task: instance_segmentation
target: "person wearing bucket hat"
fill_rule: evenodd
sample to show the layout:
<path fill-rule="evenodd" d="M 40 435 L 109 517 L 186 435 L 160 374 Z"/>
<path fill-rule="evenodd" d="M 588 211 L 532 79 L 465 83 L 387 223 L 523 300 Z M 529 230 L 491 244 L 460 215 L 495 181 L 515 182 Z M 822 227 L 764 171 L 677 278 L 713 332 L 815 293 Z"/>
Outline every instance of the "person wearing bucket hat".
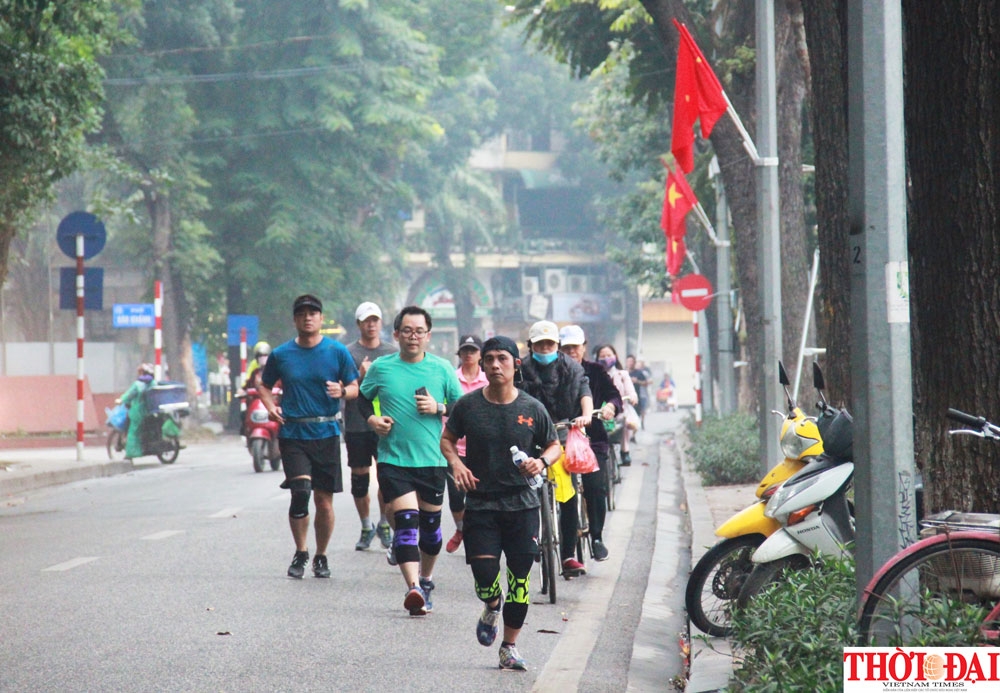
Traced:
<path fill-rule="evenodd" d="M 587 377 L 581 365 L 559 351 L 559 331 L 557 326 L 549 321 L 539 321 L 530 326 L 528 334 L 529 356 L 521 363 L 521 377 L 518 387 L 539 400 L 545 407 L 552 420 L 556 422 L 570 420 L 573 427 L 584 428 L 590 424 L 594 408 L 594 402 Z M 575 558 L 571 552 L 561 551 L 564 578 L 585 574 L 585 566 Z"/>
<path fill-rule="evenodd" d="M 603 532 L 607 511 L 608 478 L 605 467 L 609 462 L 609 436 L 602 422 L 613 420 L 616 414 L 623 411 L 621 395 L 602 364 L 585 360 L 586 338 L 583 329 L 577 325 L 568 325 L 561 329 L 561 351 L 581 365 L 588 378 L 590 391 L 595 403 L 600 402 L 600 421 L 591 421 L 586 428 L 591 448 L 596 456 L 600 470 L 581 475 L 591 538 L 593 555 L 596 561 L 607 560 L 609 553 L 603 541 Z M 561 505 L 560 526 L 564 554 L 574 552 L 579 521 L 577 505 L 573 502 Z"/>
<path fill-rule="evenodd" d="M 344 439 L 347 452 L 347 461 L 351 477 L 351 492 L 361 524 L 361 533 L 354 550 L 362 551 L 368 549 L 377 534 L 383 549 L 391 547 L 392 530 L 385 511 L 385 503 L 380 490 L 377 495 L 379 510 L 379 520 L 376 526 L 370 518 L 371 507 L 369 490 L 373 460 L 377 464 L 378 435 L 369 428 L 356 400 L 345 402 L 344 415 Z M 359 339 L 347 346 L 359 373 L 359 387 L 371 363 L 381 356 L 396 353 L 395 345 L 381 341 L 382 313 L 378 305 L 369 300 L 358 305 L 355 312 L 356 323 L 359 331 Z"/>
<path fill-rule="evenodd" d="M 467 491 L 465 544 L 466 562 L 472 571 L 477 596 L 484 604 L 476 629 L 477 641 L 486 648 L 494 643 L 503 620 L 503 633 L 499 654 L 500 669 L 525 670 L 527 666 L 517 650 L 516 642 L 529 608 L 530 572 L 538 552 L 537 541 L 539 530 L 539 496 L 526 479 L 540 473 L 560 456 L 558 437 L 544 405 L 513 385 L 519 361 L 517 345 L 508 337 L 496 336 L 482 344 L 482 363 L 488 379 L 487 386 L 462 396 L 451 411 L 440 441 L 441 450 L 448 462 L 457 485 Z M 511 447 L 524 451 L 529 457 L 516 467 L 512 462 Z M 504 593 L 501 569 L 501 553 L 506 561 L 506 597 Z M 458 455 L 457 442 L 464 438 L 467 442 L 467 455 Z"/>
<path fill-rule="evenodd" d="M 456 373 L 464 394 L 484 387 L 488 382 L 485 374 L 480 366 L 482 342 L 478 336 L 469 334 L 461 336 L 457 353 L 460 361 Z M 445 546 L 447 553 L 454 553 L 462 543 L 465 505 L 465 493 L 456 486 L 453 478 L 449 475 L 447 482 L 449 506 L 456 528 L 454 533 Z M 465 442 L 464 438 L 457 442 L 458 454 L 464 461 L 465 451 Z"/>

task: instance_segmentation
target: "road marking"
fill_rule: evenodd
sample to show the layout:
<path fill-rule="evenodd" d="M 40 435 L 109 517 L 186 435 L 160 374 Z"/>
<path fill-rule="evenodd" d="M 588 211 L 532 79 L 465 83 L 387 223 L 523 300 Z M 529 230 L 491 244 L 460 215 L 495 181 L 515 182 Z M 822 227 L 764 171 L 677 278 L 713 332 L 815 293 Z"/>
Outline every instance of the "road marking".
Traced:
<path fill-rule="evenodd" d="M 87 563 L 98 560 L 98 557 L 78 557 L 65 562 L 42 569 L 43 572 L 48 571 L 66 571 Z"/>
<path fill-rule="evenodd" d="M 647 466 L 635 465 L 628 469 L 616 495 L 616 508 L 613 514 L 608 514 L 604 531 L 606 544 L 623 548 L 612 552 L 608 560 L 601 563 L 600 574 L 592 574 L 580 579 L 587 588 L 570 616 L 566 630 L 553 650 L 546 665 L 535 681 L 532 691 L 577 690 L 602 627 L 624 563 L 624 557 L 635 519 L 640 493 Z"/>
<path fill-rule="evenodd" d="M 226 508 L 208 516 L 210 518 L 228 518 L 233 516 L 239 513 L 242 509 L 242 507 L 233 507 L 231 508 Z"/>
<path fill-rule="evenodd" d="M 166 530 L 158 532 L 142 537 L 143 540 L 153 541 L 165 539 L 175 535 L 181 534 L 184 532 L 181 530 Z"/>

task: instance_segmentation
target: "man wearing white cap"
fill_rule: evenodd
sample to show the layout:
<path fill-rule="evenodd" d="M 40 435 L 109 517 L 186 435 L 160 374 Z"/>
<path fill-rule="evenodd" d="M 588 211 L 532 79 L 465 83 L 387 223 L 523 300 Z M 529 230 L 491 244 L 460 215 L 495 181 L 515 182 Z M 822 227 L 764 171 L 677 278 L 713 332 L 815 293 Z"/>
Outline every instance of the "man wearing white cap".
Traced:
<path fill-rule="evenodd" d="M 529 356 L 521 364 L 522 377 L 518 387 L 542 402 L 554 422 L 570 420 L 575 428 L 583 428 L 590 424 L 594 407 L 588 379 L 581 365 L 559 351 L 559 331 L 557 326 L 549 321 L 538 321 L 530 327 L 528 336 Z M 585 566 L 570 554 L 563 552 L 562 559 L 563 574 L 566 578 L 585 574 Z"/>
<path fill-rule="evenodd" d="M 391 545 L 392 531 L 385 512 L 385 505 L 380 491 L 378 495 L 380 518 L 377 526 L 370 520 L 370 501 L 369 490 L 372 460 L 377 461 L 378 436 L 368 426 L 365 417 L 360 413 L 357 401 L 353 400 L 348 402 L 344 412 L 345 441 L 351 478 L 351 491 L 362 527 L 360 537 L 355 546 L 358 551 L 368 549 L 377 533 L 384 549 Z M 360 375 L 359 386 L 372 362 L 383 355 L 395 353 L 397 349 L 394 345 L 383 343 L 380 337 L 382 326 L 382 314 L 379 306 L 372 302 L 363 302 L 356 309 L 355 316 L 360 335 L 358 340 L 347 347 L 353 358 Z"/>

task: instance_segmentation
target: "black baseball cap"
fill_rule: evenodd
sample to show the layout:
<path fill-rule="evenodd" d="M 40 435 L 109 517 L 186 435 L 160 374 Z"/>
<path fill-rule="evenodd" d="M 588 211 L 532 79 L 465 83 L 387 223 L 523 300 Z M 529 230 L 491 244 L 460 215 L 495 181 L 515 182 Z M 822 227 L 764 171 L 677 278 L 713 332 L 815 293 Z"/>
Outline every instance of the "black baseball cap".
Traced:
<path fill-rule="evenodd" d="M 486 352 L 500 350 L 509 352 L 515 360 L 520 358 L 519 350 L 516 343 L 511 339 L 505 336 L 497 335 L 487 340 L 483 346 L 482 350 L 485 355 Z"/>
<path fill-rule="evenodd" d="M 312 308 L 320 312 L 323 310 L 321 301 L 313 295 L 309 294 L 304 294 L 296 298 L 293 303 L 293 315 L 303 308 Z"/>
<path fill-rule="evenodd" d="M 462 349 L 470 348 L 482 351 L 482 341 L 476 335 L 465 335 L 460 338 L 457 354 L 461 354 Z"/>

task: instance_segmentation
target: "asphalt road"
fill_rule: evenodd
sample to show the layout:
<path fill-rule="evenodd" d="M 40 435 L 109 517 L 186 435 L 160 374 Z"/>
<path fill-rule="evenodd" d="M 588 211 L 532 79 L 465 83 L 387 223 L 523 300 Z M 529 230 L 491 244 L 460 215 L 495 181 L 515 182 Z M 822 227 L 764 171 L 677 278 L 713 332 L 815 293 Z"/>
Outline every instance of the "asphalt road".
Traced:
<path fill-rule="evenodd" d="M 613 558 L 603 564 L 589 562 L 589 576 L 559 585 L 559 603 L 551 606 L 538 591 L 540 576 L 533 571 L 532 604 L 518 645 L 530 668 L 524 673 L 498 671 L 496 647 L 482 648 L 473 633 L 481 606 L 462 553 L 441 555 L 435 572 L 434 613 L 424 618 L 411 618 L 402 607 L 404 584 L 397 569 L 387 565 L 382 550 L 354 551 L 359 525 L 349 492 L 334 496 L 337 525 L 329 552 L 333 579 L 291 580 L 284 575 L 294 549 L 287 525 L 288 493 L 278 488 L 281 472 L 255 473 L 237 438 L 224 443 L 196 444 L 183 451 L 177 464 L 35 491 L 20 505 L 0 509 L 0 691 L 162 691 L 354 691 L 385 690 L 426 691 L 625 690 L 650 562 L 658 465 L 655 444 L 633 456 L 649 461 L 626 470 L 619 509 L 609 515 L 607 537 Z M 666 662 L 662 690 L 667 690 L 674 663 Z M 446 539 L 454 528 L 447 512 L 443 524 Z"/>

